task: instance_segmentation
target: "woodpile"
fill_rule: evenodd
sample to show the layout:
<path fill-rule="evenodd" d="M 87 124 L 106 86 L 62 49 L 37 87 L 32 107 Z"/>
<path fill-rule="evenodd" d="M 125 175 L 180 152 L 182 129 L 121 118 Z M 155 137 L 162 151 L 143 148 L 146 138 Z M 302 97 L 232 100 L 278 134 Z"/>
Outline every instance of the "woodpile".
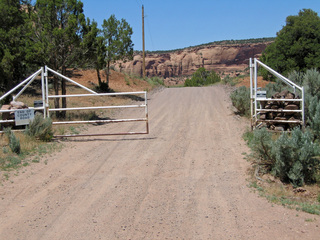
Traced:
<path fill-rule="evenodd" d="M 294 112 L 282 111 L 285 110 L 301 110 L 300 106 L 301 102 L 299 101 L 276 101 L 270 100 L 268 101 L 260 101 L 261 109 L 266 109 L 275 110 L 270 112 L 264 111 L 261 112 L 259 120 L 262 120 L 267 127 L 271 130 L 281 131 L 285 131 L 299 125 L 302 119 L 301 112 Z M 270 99 L 300 99 L 300 97 L 294 93 L 293 93 L 286 90 L 279 93 L 275 93 Z M 284 122 L 289 121 L 291 122 Z"/>

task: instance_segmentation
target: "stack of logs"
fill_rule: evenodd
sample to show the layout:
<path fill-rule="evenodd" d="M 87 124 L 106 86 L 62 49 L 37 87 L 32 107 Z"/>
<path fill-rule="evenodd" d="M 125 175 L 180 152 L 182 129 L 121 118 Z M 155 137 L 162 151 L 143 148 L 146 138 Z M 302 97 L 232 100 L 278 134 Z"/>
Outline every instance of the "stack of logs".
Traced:
<path fill-rule="evenodd" d="M 297 110 L 301 109 L 300 107 L 301 101 L 274 101 L 270 100 L 268 101 L 260 101 L 261 109 L 271 109 L 278 110 L 277 112 L 273 112 L 261 113 L 259 120 L 265 120 L 265 126 L 271 130 L 281 131 L 285 131 L 299 125 L 302 119 L 301 112 L 281 112 L 281 110 Z M 299 99 L 300 97 L 295 94 L 285 90 L 279 93 L 276 93 L 270 98 L 275 99 Z M 296 123 L 290 122 L 292 123 L 278 122 L 275 121 L 289 121 L 295 121 Z"/>

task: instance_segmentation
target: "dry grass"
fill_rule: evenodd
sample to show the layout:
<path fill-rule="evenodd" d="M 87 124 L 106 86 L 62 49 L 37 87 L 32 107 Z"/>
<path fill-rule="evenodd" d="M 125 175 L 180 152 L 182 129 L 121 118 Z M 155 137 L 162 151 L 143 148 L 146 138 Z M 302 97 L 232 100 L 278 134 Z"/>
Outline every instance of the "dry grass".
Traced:
<path fill-rule="evenodd" d="M 244 86 L 248 87 L 249 89 L 250 85 L 250 76 L 241 76 L 243 77 L 238 77 L 237 80 L 237 85 L 236 85 L 237 87 Z M 257 83 L 258 87 L 265 88 L 266 85 L 272 82 L 264 80 L 262 76 L 258 76 L 257 81 Z"/>
<path fill-rule="evenodd" d="M 303 211 L 314 214 L 320 215 L 320 187 L 318 184 L 308 185 L 299 188 L 295 188 L 290 184 L 285 184 L 280 181 L 269 174 L 262 176 L 263 181 L 255 179 L 252 173 L 252 177 L 250 180 L 250 187 L 252 187 L 258 191 L 260 196 L 267 198 L 270 202 L 281 205 L 301 211 Z"/>
<path fill-rule="evenodd" d="M 40 141 L 30 137 L 26 135 L 22 132 L 15 131 L 14 133 L 16 136 L 20 141 L 20 143 L 22 151 L 22 155 L 33 152 L 35 148 L 44 143 Z M 13 154 L 10 149 L 9 146 L 9 141 L 6 135 L 5 134 L 1 134 L 0 137 L 0 148 L 1 146 L 0 154 L 0 158 L 7 158 L 8 156 Z M 7 147 L 7 151 L 3 149 Z"/>
<path fill-rule="evenodd" d="M 42 155 L 48 153 L 53 152 L 60 147 L 55 143 L 44 143 L 40 141 L 30 137 L 21 132 L 14 132 L 15 136 L 20 140 L 20 144 L 21 150 L 20 154 L 17 154 L 12 151 L 9 146 L 9 142 L 8 137 L 4 134 L 0 134 L 0 182 L 8 179 L 11 174 L 12 170 L 18 170 L 22 167 L 29 165 L 32 162 L 40 162 Z"/>

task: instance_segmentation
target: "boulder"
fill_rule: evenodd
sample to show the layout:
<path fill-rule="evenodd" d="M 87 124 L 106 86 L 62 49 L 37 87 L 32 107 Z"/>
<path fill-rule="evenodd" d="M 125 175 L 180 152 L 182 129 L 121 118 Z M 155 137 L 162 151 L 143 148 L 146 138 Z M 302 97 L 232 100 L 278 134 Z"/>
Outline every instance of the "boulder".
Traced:
<path fill-rule="evenodd" d="M 12 109 L 23 109 L 28 108 L 25 104 L 25 103 L 18 101 L 12 101 L 10 102 L 11 108 Z"/>
<path fill-rule="evenodd" d="M 11 101 L 9 105 L 3 105 L 1 108 L 1 110 L 8 110 L 25 109 L 29 107 L 24 103 L 19 101 Z M 15 118 L 14 111 L 10 111 L 12 112 L 6 112 L 2 113 L 2 120 L 14 120 Z M 1 124 L 1 128 L 6 127 L 14 127 L 15 125 L 15 123 L 14 122 L 10 122 L 8 123 L 3 123 Z"/>
<path fill-rule="evenodd" d="M 288 105 L 285 107 L 285 110 L 299 110 L 299 106 L 292 104 Z"/>

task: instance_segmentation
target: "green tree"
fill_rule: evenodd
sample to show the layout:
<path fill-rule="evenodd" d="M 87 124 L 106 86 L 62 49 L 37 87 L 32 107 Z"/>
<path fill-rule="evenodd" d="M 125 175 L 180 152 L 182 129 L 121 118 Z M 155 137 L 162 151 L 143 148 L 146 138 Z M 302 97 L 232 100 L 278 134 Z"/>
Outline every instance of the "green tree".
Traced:
<path fill-rule="evenodd" d="M 83 13 L 83 3 L 78 0 L 37 0 L 33 13 L 33 21 L 31 25 L 30 37 L 34 43 L 32 50 L 28 53 L 29 60 L 40 65 L 47 65 L 55 71 L 59 71 L 65 76 L 67 68 L 75 65 L 84 54 L 81 43 L 84 38 L 86 24 L 85 17 Z M 55 94 L 59 94 L 59 80 L 56 76 L 54 79 L 54 86 Z M 66 93 L 66 83 L 64 79 L 61 79 L 61 91 L 64 96 Z M 62 107 L 66 108 L 67 105 L 66 98 L 62 98 Z M 65 111 L 60 112 L 62 113 L 56 112 L 57 117 L 65 117 Z M 55 101 L 55 107 L 59 108 L 60 99 L 56 98 Z"/>
<path fill-rule="evenodd" d="M 275 41 L 266 48 L 262 55 L 261 60 L 270 67 L 279 72 L 285 74 L 293 70 L 300 71 L 304 71 L 307 69 L 315 68 L 319 69 L 320 63 L 320 19 L 317 13 L 310 9 L 304 9 L 300 11 L 298 15 L 292 16 L 288 16 L 286 20 L 286 24 L 277 34 Z M 262 70 L 262 73 L 265 78 L 268 78 L 266 70 Z"/>
<path fill-rule="evenodd" d="M 106 82 L 99 82 L 100 86 L 98 86 L 104 90 L 109 90 L 109 83 L 110 69 L 111 63 L 120 60 L 127 60 L 133 58 L 133 44 L 131 38 L 131 36 L 133 33 L 132 29 L 128 23 L 123 19 L 120 21 L 116 19 L 115 15 L 111 15 L 109 19 L 103 21 L 102 30 L 102 35 L 103 39 L 98 38 L 98 46 L 100 47 L 100 51 L 98 57 L 100 57 L 97 62 L 97 68 L 100 68 L 105 62 L 106 66 Z M 103 46 L 99 41 L 103 41 Z M 105 52 L 101 51 L 105 49 Z"/>
<path fill-rule="evenodd" d="M 94 68 L 95 70 L 96 68 L 99 85 L 100 87 L 102 84 L 102 82 L 100 74 L 100 69 L 103 69 L 106 64 L 105 65 L 106 48 L 105 50 L 104 40 L 102 36 L 101 35 L 101 30 L 97 28 L 97 23 L 94 21 L 91 23 L 89 19 L 87 19 L 87 22 L 84 28 L 85 34 L 85 36 L 81 44 L 84 52 L 85 52 L 84 57 L 84 61 L 82 65 L 88 66 Z"/>
<path fill-rule="evenodd" d="M 104 89 L 108 90 L 108 86 L 105 86 L 105 82 L 102 81 L 100 73 L 100 69 L 104 69 L 106 65 L 106 47 L 104 39 L 102 35 L 102 31 L 101 30 L 97 28 L 97 23 L 94 21 L 91 23 L 89 19 L 87 19 L 87 22 L 84 28 L 85 35 L 81 44 L 84 52 L 85 52 L 84 57 L 84 61 L 83 65 L 87 66 L 92 67 L 96 70 L 99 86 L 100 89 Z"/>
<path fill-rule="evenodd" d="M 27 66 L 25 58 L 27 43 L 27 39 L 25 38 L 26 30 L 25 26 L 29 19 L 27 14 L 30 10 L 30 5 L 29 1 L 9 0 L 0 0 L 0 87 L 1 91 L 5 91 L 11 88 L 22 79 L 27 70 Z"/>

